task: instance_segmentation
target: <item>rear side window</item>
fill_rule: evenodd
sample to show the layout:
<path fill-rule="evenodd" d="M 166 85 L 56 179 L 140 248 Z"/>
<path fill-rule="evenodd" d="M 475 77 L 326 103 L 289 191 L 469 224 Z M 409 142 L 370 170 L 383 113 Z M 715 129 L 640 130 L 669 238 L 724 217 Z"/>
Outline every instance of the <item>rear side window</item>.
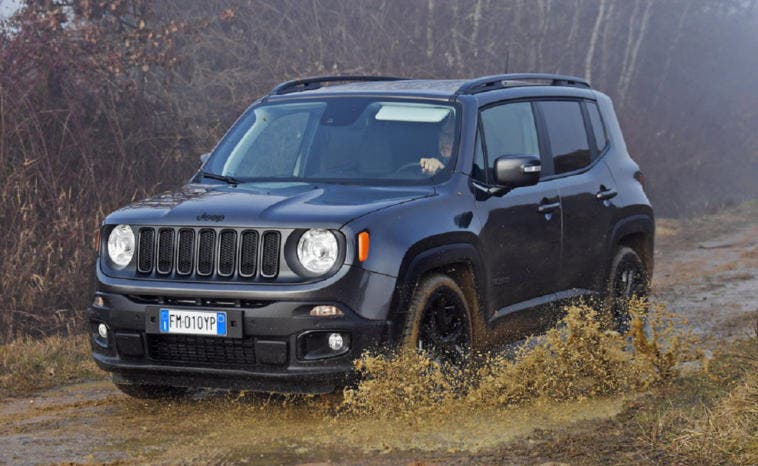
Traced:
<path fill-rule="evenodd" d="M 602 153 L 607 145 L 607 137 L 603 122 L 599 112 L 598 105 L 594 102 L 587 102 L 586 106 L 591 124 L 598 153 Z"/>
<path fill-rule="evenodd" d="M 487 108 L 481 112 L 489 173 L 493 172 L 495 159 L 503 156 L 514 155 L 534 155 L 539 156 L 539 147 L 536 127 L 531 102 L 518 102 Z"/>
<path fill-rule="evenodd" d="M 591 153 L 581 108 L 580 103 L 575 101 L 546 101 L 538 103 L 544 116 L 546 128 L 552 152 L 556 174 L 564 173 L 580 169 L 590 164 L 591 160 Z"/>

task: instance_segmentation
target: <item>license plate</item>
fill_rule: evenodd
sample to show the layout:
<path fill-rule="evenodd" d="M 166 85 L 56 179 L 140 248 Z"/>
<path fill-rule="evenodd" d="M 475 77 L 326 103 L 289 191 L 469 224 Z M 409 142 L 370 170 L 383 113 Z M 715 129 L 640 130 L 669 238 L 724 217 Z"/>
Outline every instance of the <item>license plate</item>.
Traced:
<path fill-rule="evenodd" d="M 226 312 L 210 312 L 179 310 L 164 309 L 159 309 L 159 329 L 160 333 L 200 335 L 227 336 L 227 316 Z"/>

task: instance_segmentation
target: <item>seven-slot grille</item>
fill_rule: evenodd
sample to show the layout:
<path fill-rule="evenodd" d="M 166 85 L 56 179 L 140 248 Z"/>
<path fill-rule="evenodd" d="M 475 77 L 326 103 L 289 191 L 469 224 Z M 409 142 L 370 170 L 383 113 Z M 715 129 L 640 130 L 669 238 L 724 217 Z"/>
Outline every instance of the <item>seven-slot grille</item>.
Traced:
<path fill-rule="evenodd" d="M 281 235 L 278 231 L 264 231 L 260 233 L 256 230 L 213 229 L 209 228 L 195 229 L 189 228 L 143 227 L 139 229 L 137 266 L 138 272 L 144 274 L 154 273 L 160 276 L 185 276 L 196 275 L 202 277 L 237 278 L 252 278 L 258 276 L 265 278 L 274 278 L 278 275 L 280 263 Z"/>

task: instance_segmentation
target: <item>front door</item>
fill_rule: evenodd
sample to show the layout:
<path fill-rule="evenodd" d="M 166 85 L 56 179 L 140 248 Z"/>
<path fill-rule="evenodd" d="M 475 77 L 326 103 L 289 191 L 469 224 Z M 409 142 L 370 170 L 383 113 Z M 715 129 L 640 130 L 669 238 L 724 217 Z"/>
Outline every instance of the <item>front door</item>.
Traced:
<path fill-rule="evenodd" d="M 551 301 L 560 272 L 562 223 L 559 193 L 555 181 L 541 181 L 537 185 L 515 188 L 501 197 L 495 196 L 480 200 L 477 204 L 477 212 L 482 224 L 480 236 L 488 276 L 489 320 L 493 322 L 510 315 L 522 314 L 525 327 L 539 326 L 537 313 L 531 312 L 536 308 Z M 538 156 L 541 152 L 532 102 L 513 102 L 487 107 L 480 112 L 479 151 L 483 152 L 484 166 L 481 176 L 491 183 L 495 159 L 503 156 L 532 154 Z"/>

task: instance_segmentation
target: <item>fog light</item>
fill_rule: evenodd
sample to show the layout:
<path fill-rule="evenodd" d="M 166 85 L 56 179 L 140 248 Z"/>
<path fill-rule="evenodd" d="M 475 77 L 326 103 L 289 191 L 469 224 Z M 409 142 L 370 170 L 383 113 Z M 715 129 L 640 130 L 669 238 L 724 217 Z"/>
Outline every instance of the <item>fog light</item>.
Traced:
<path fill-rule="evenodd" d="M 98 333 L 100 337 L 100 338 L 105 339 L 107 340 L 108 336 L 108 330 L 107 326 L 103 323 L 98 324 Z"/>
<path fill-rule="evenodd" d="M 342 316 L 343 312 L 335 306 L 320 305 L 313 307 L 310 311 L 310 316 L 319 317 L 329 317 Z"/>
<path fill-rule="evenodd" d="M 344 339 L 340 333 L 331 333 L 328 337 L 328 344 L 331 350 L 336 351 L 341 351 L 344 347 Z"/>
<path fill-rule="evenodd" d="M 337 357 L 345 354 L 349 352 L 351 347 L 351 336 L 349 332 L 326 331 L 316 330 L 305 332 L 298 337 L 298 344 L 297 355 L 298 359 L 307 361 Z"/>
<path fill-rule="evenodd" d="M 104 307 L 105 305 L 105 301 L 103 297 L 101 296 L 95 296 L 94 300 L 93 301 L 93 306 L 96 307 Z"/>

